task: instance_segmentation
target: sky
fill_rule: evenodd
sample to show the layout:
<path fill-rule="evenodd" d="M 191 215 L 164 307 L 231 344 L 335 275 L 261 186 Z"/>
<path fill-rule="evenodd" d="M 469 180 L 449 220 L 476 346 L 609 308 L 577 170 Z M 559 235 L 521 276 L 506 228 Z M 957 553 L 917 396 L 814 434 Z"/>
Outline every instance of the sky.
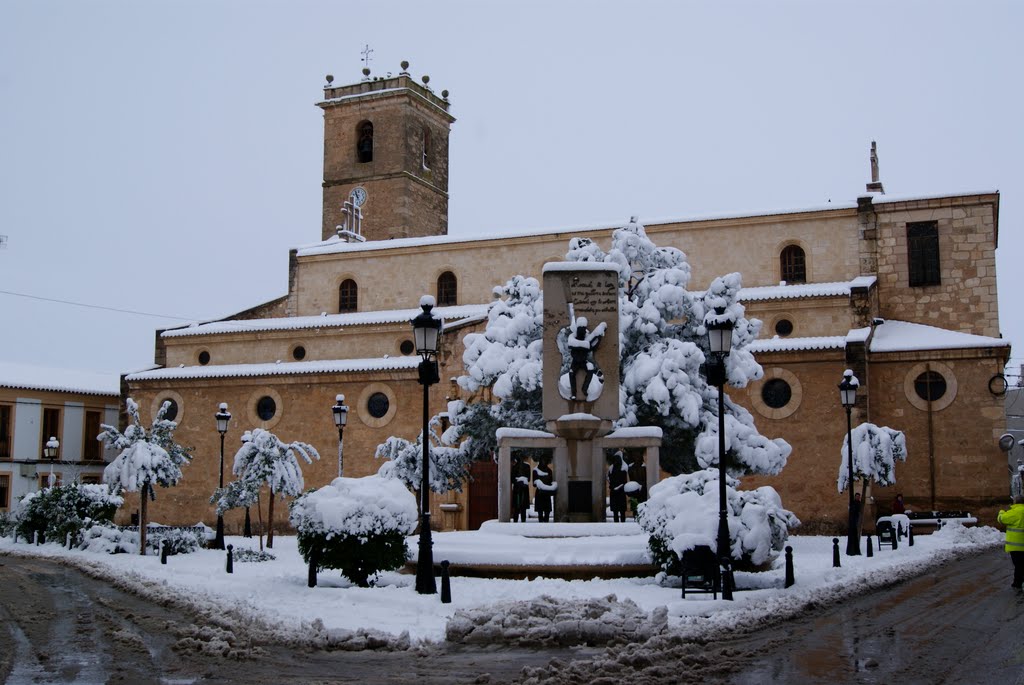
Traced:
<path fill-rule="evenodd" d="M 415 78 L 429 73 L 431 88 L 451 91 L 449 234 L 477 236 L 526 230 L 727 213 L 853 202 L 869 179 L 868 150 L 877 140 L 882 182 L 890 195 L 1000 190 L 998 269 L 1002 335 L 1018 342 L 1010 362 L 1014 375 L 1024 361 L 1024 324 L 1016 294 L 1024 289 L 1024 269 L 1019 269 L 1024 178 L 1019 71 L 1024 52 L 1019 36 L 1024 5 L 1010 2 L 489 2 L 194 2 L 156 3 L 4 0 L 0 5 L 0 236 L 0 361 L 120 373 L 150 366 L 156 329 L 225 316 L 287 293 L 288 249 L 320 240 L 323 114 L 317 107 L 328 72 L 341 84 L 359 81 L 365 45 L 373 74 L 397 73 L 406 59 Z"/>

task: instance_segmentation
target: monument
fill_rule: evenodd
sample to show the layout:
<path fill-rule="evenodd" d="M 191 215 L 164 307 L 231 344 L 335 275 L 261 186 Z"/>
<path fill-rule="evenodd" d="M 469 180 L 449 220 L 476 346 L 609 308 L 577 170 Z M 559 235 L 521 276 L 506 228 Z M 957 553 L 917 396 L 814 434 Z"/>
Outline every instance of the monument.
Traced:
<path fill-rule="evenodd" d="M 543 413 L 547 431 L 535 431 L 503 428 L 498 430 L 499 464 L 499 521 L 507 521 L 518 512 L 513 502 L 521 478 L 513 472 L 513 449 L 537 449 L 553 451 L 553 464 L 544 463 L 546 497 L 553 487 L 554 522 L 605 522 L 606 463 L 605 449 L 645 449 L 644 491 L 657 482 L 661 433 L 660 428 L 630 428 L 613 431 L 613 424 L 619 417 L 619 318 L 618 267 L 614 264 L 583 262 L 556 262 L 543 266 L 544 309 L 543 334 Z"/>

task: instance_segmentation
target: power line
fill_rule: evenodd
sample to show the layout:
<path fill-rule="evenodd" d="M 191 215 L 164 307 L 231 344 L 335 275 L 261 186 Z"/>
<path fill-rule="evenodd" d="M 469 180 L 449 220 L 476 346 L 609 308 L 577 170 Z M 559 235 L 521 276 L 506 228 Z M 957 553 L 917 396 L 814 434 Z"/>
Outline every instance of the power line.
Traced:
<path fill-rule="evenodd" d="M 174 319 L 186 321 L 196 321 L 198 317 L 185 317 L 137 311 L 84 303 L 54 298 L 50 298 L 3 290 L 0 290 L 0 294 L 56 303 L 127 314 L 168 319 Z"/>

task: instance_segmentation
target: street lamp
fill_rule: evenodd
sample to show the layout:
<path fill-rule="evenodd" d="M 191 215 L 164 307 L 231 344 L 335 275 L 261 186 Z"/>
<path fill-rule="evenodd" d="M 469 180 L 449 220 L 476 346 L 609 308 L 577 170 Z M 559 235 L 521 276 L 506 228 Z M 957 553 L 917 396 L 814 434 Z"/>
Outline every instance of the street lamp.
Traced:
<path fill-rule="evenodd" d="M 413 327 L 416 350 L 423 358 L 418 367 L 419 376 L 418 381 L 423 387 L 423 414 L 422 437 L 423 450 L 422 481 L 420 492 L 421 508 L 421 519 L 417 566 L 416 591 L 420 594 L 435 594 L 437 590 L 433 572 L 429 498 L 429 387 L 439 381 L 439 372 L 436 357 L 443 325 L 443 321 L 430 313 L 436 302 L 432 296 L 424 295 L 419 302 L 423 311 L 411 321 Z"/>
<path fill-rule="evenodd" d="M 722 577 L 722 596 L 724 600 L 733 600 L 732 585 L 730 538 L 727 517 L 726 482 L 726 465 L 724 387 L 726 376 L 725 359 L 730 353 L 733 329 L 733 321 L 726 316 L 724 307 L 715 307 L 715 314 L 705 319 L 708 335 L 709 350 L 713 357 L 712 363 L 707 368 L 708 381 L 718 387 L 718 405 L 719 473 L 719 520 L 717 540 L 717 551 Z"/>
<path fill-rule="evenodd" d="M 48 487 L 51 487 L 55 485 L 55 478 L 53 472 L 53 463 L 58 454 L 59 448 L 59 442 L 55 437 L 51 436 L 44 446 L 44 451 L 45 457 L 50 461 L 50 471 L 48 479 Z"/>
<path fill-rule="evenodd" d="M 332 407 L 332 411 L 335 423 L 338 430 L 339 441 L 338 454 L 338 477 L 343 477 L 343 431 L 347 423 L 347 417 L 349 409 L 344 403 L 345 396 L 339 393 L 336 397 L 336 402 Z"/>
<path fill-rule="evenodd" d="M 218 412 L 215 414 L 215 418 L 217 430 L 220 434 L 219 488 L 222 490 L 224 486 L 224 478 L 223 474 L 224 464 L 224 453 L 225 437 L 231 417 L 229 412 L 227 403 L 220 403 Z M 217 519 L 215 540 L 213 545 L 215 549 L 223 550 L 225 548 L 224 543 L 224 522 L 222 513 L 218 513 Z"/>
<path fill-rule="evenodd" d="M 854 477 L 851 411 L 856 402 L 856 396 L 859 383 L 852 370 L 847 369 L 844 373 L 842 382 L 838 386 L 840 394 L 840 401 L 846 412 L 847 420 L 848 482 L 849 495 L 847 556 L 861 555 L 859 530 L 857 524 L 858 519 L 854 497 Z"/>

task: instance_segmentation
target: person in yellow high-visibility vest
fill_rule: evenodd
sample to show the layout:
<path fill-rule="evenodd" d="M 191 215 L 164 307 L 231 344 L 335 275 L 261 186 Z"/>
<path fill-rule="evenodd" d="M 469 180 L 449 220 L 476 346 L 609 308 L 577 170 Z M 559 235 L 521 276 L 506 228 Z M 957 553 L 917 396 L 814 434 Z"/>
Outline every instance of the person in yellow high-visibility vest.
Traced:
<path fill-rule="evenodd" d="M 1020 590 L 1024 584 L 1024 495 L 1014 495 L 1012 505 L 1008 511 L 1000 511 L 998 515 L 998 521 L 1006 526 L 1005 541 L 1005 551 L 1009 553 L 1014 566 L 1014 576 L 1011 587 Z"/>

